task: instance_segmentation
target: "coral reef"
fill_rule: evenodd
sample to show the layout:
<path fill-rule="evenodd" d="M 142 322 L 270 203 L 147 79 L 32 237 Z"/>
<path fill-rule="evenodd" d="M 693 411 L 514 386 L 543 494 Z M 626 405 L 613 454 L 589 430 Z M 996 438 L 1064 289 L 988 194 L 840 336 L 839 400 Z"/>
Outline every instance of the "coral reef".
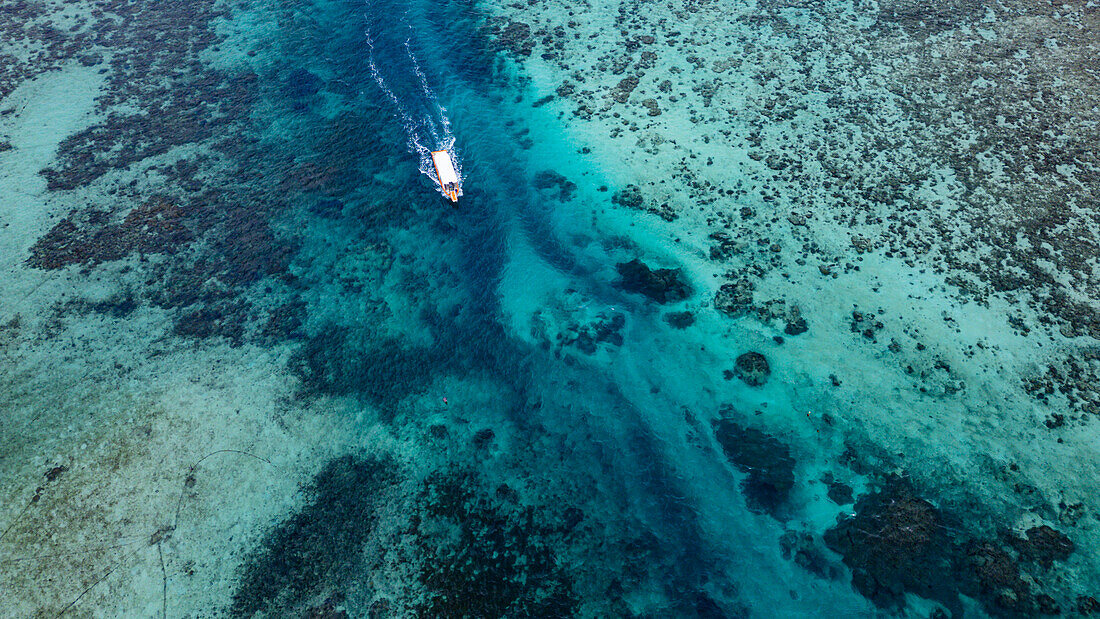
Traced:
<path fill-rule="evenodd" d="M 743 425 L 734 418 L 732 409 L 727 408 L 713 424 L 715 437 L 727 459 L 747 475 L 742 486 L 750 507 L 780 517 L 795 484 L 795 462 L 790 453 L 790 449 L 776 438 L 756 428 Z"/>
<path fill-rule="evenodd" d="M 417 612 L 433 616 L 568 616 L 575 612 L 577 604 L 569 577 L 555 556 L 555 540 L 573 530 L 584 517 L 574 510 L 567 510 L 557 526 L 540 523 L 544 517 L 531 508 L 502 508 L 477 492 L 478 482 L 469 472 L 449 471 L 433 476 L 426 482 L 422 497 L 424 509 L 422 518 L 417 526 L 421 533 L 421 550 L 425 556 L 419 576 L 427 589 L 427 599 Z"/>
<path fill-rule="evenodd" d="M 262 611 L 272 614 L 287 614 L 340 578 L 356 566 L 359 552 L 373 531 L 376 507 L 385 495 L 386 487 L 395 481 L 395 465 L 392 461 L 344 456 L 327 464 L 314 478 L 306 491 L 309 501 L 303 509 L 271 530 L 253 553 L 230 607 L 233 616 L 252 616 Z"/>
<path fill-rule="evenodd" d="M 691 289 L 688 283 L 683 279 L 681 271 L 677 269 L 652 269 L 638 258 L 629 262 L 617 264 L 616 268 L 620 276 L 619 287 L 628 291 L 638 293 L 660 304 L 664 304 L 683 300 L 690 296 Z"/>

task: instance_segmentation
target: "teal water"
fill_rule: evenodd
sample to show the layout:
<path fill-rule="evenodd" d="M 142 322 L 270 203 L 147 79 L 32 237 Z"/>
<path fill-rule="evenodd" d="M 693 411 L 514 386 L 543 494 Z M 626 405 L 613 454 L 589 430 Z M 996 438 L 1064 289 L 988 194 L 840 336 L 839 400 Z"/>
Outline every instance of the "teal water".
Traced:
<path fill-rule="evenodd" d="M 864 252 L 846 231 L 813 239 L 778 230 L 798 201 L 737 193 L 758 182 L 748 156 L 720 162 L 721 189 L 689 174 L 688 156 L 653 155 L 642 174 L 628 162 L 673 137 L 708 159 L 698 135 L 759 131 L 734 113 L 685 123 L 664 98 L 607 121 L 645 134 L 621 153 L 557 88 L 555 36 L 500 14 L 564 23 L 577 32 L 616 12 L 625 29 L 627 7 L 591 6 L 592 24 L 576 24 L 571 5 L 499 5 L 459 0 L 317 0 L 285 3 L 108 3 L 109 20 L 79 4 L 72 14 L 19 3 L 2 18 L 8 30 L 34 24 L 39 53 L 11 63 L 0 93 L 2 187 L 23 198 L 4 209 L 4 258 L 12 289 L 0 320 L 4 407 L 0 610 L 11 616 L 607 617 L 1012 616 L 1091 612 L 1091 506 L 1072 507 L 1091 482 L 1062 463 L 1044 480 L 1028 466 L 1060 462 L 1023 429 L 1039 405 L 1013 405 L 1018 381 L 1001 358 L 957 352 L 943 322 L 1000 351 L 1025 347 L 990 325 L 1001 301 L 962 306 L 924 270 Z M 756 249 L 794 292 L 758 308 L 775 283 L 760 275 L 746 302 L 721 283 L 750 280 L 725 260 Z M 455 207 L 438 194 L 426 153 L 452 147 L 466 191 Z M 794 259 L 812 243 L 830 246 L 841 283 L 805 281 Z M 883 362 L 902 333 L 943 355 L 927 365 Z M 675 219 L 628 204 L 635 184 L 647 200 L 688 200 Z M 595 38 L 618 87 L 600 101 L 623 99 L 615 44 Z M 872 309 L 852 302 L 885 283 L 901 290 Z M 775 32 L 753 46 L 787 51 L 796 34 Z M 582 92 L 599 75 L 564 72 Z M 896 311 L 935 317 L 927 322 L 893 322 Z M 852 22 L 870 19 L 871 8 L 851 5 Z M 680 26 L 644 23 L 659 38 Z M 788 23 L 814 31 L 800 8 Z"/>

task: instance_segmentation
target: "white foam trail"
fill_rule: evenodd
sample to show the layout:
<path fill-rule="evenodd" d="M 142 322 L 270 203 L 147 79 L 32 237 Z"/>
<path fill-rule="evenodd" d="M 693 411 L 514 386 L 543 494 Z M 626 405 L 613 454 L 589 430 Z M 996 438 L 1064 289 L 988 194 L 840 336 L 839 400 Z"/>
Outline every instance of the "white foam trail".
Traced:
<path fill-rule="evenodd" d="M 439 182 L 432 161 L 431 152 L 437 150 L 446 150 L 451 153 L 457 175 L 461 182 L 463 178 L 461 165 L 446 108 L 441 104 L 430 86 L 427 78 L 411 48 L 410 38 L 406 38 L 404 45 L 405 52 L 418 82 L 428 111 L 416 118 L 406 107 L 387 84 L 375 61 L 374 54 L 375 50 L 373 38 L 368 30 L 366 39 L 369 51 L 368 64 L 372 76 L 385 96 L 391 101 L 406 132 L 407 144 L 411 153 L 418 155 L 418 169 L 426 175 L 438 186 Z"/>

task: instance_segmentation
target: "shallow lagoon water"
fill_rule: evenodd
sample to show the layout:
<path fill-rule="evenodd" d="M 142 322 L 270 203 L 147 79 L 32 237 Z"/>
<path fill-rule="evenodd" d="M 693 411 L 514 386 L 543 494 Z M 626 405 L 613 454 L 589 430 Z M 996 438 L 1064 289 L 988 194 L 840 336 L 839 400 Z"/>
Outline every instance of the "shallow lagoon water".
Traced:
<path fill-rule="evenodd" d="M 732 32 L 704 2 L 632 14 L 637 32 L 611 38 L 631 6 L 593 6 L 583 24 L 574 5 L 330 1 L 276 6 L 120 3 L 95 12 L 46 4 L 14 12 L 5 27 L 81 21 L 69 34 L 35 29 L 34 54 L 5 76 L 0 157 L 5 185 L 21 188 L 4 212 L 4 266 L 12 292 L 0 319 L 5 407 L 2 500 L 3 606 L 18 616 L 717 616 L 1031 615 L 1052 610 L 1085 614 L 1095 584 L 1090 436 L 1087 422 L 1055 444 L 1048 421 L 1073 414 L 1066 401 L 1028 401 L 1018 385 L 1051 359 L 1033 351 L 1065 343 L 1009 331 L 1004 318 L 1029 310 L 1011 298 L 962 303 L 934 265 L 863 250 L 846 222 L 783 229 L 795 201 L 741 191 L 759 180 L 739 136 L 753 133 L 751 65 L 728 74 L 738 50 L 695 60 L 674 43 L 652 59 L 640 50 L 663 39 Z M 456 209 L 437 195 L 416 146 L 446 138 L 447 119 L 467 189 Z M 789 29 L 753 44 L 783 54 L 820 33 L 815 12 L 781 11 Z M 795 259 L 803 241 L 827 247 L 842 278 Z M 705 68 L 741 79 L 745 89 L 690 84 Z M 851 24 L 875 24 L 872 7 L 836 5 Z M 816 68 L 827 51 L 806 49 L 801 62 Z M 586 66 L 571 72 L 561 67 L 563 56 Z M 657 21 L 667 9 L 683 24 Z"/>

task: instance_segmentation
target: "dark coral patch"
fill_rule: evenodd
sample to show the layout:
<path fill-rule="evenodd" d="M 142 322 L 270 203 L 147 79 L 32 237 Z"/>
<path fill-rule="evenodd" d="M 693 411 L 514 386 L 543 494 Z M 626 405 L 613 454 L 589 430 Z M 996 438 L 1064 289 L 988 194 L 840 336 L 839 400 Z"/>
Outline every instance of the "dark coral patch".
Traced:
<path fill-rule="evenodd" d="M 1046 525 L 1042 525 L 1026 530 L 1026 538 L 1013 537 L 1010 542 L 1019 552 L 1022 559 L 1035 561 L 1048 570 L 1052 565 L 1054 560 L 1064 560 L 1074 551 L 1075 545 L 1066 535 Z"/>
<path fill-rule="evenodd" d="M 512 21 L 502 27 L 496 26 L 492 28 L 492 33 L 496 38 L 497 43 L 500 47 L 520 56 L 530 56 L 536 43 L 531 37 L 531 28 L 527 23 Z"/>
<path fill-rule="evenodd" d="M 36 268 L 57 269 L 73 264 L 92 265 L 121 259 L 132 253 L 147 254 L 171 254 L 179 251 L 194 238 L 183 222 L 184 212 L 180 207 L 166 200 L 154 200 L 134 208 L 120 223 L 107 223 L 109 215 L 102 211 L 92 211 L 84 214 L 82 223 L 78 224 L 76 215 L 62 220 L 32 246 L 28 264 Z"/>
<path fill-rule="evenodd" d="M 631 184 L 626 186 L 621 190 L 615 193 L 612 197 L 612 203 L 618 205 L 634 209 L 641 209 L 644 205 L 644 198 L 640 188 L 636 185 Z"/>
<path fill-rule="evenodd" d="M 375 510 L 395 476 L 393 461 L 349 456 L 333 459 L 316 475 L 307 491 L 310 501 L 301 511 L 270 531 L 247 563 L 230 608 L 231 615 L 246 617 L 265 611 L 275 616 L 304 615 L 303 609 L 299 608 L 308 597 L 322 592 L 356 565 L 365 544 L 373 532 L 376 521 Z"/>
<path fill-rule="evenodd" d="M 630 292 L 639 293 L 656 302 L 663 304 L 682 300 L 691 295 L 691 288 L 683 278 L 680 269 L 652 269 L 640 260 L 635 258 L 629 262 L 616 264 L 616 268 L 620 276 L 619 287 Z"/>
<path fill-rule="evenodd" d="M 564 176 L 552 170 L 544 170 L 536 174 L 533 180 L 535 188 L 547 193 L 552 197 L 562 202 L 566 202 L 572 200 L 577 189 L 577 185 Z"/>
<path fill-rule="evenodd" d="M 727 459 L 747 476 L 742 485 L 747 500 L 751 509 L 768 513 L 778 517 L 789 498 L 795 483 L 794 468 L 796 463 L 790 454 L 790 448 L 775 438 L 758 429 L 741 425 L 730 416 L 731 411 L 727 409 L 721 418 L 712 423 L 715 435 Z"/>
<path fill-rule="evenodd" d="M 227 303 L 208 304 L 183 314 L 174 322 L 173 331 L 176 335 L 200 339 L 219 336 L 226 338 L 234 345 L 240 345 L 243 340 L 247 309 L 244 304 L 237 302 L 225 302 Z"/>
<path fill-rule="evenodd" d="M 910 486 L 902 481 L 894 481 L 881 491 L 864 497 L 857 502 L 855 515 L 844 519 L 824 534 L 826 545 L 841 555 L 845 564 L 852 570 L 852 585 L 862 594 L 878 606 L 897 608 L 904 604 L 904 592 L 912 592 L 926 598 L 957 604 L 957 593 L 944 576 L 952 572 L 953 563 L 942 517 L 936 507 L 915 495 Z"/>
<path fill-rule="evenodd" d="M 988 612 L 996 616 L 1021 617 L 1058 613 L 1059 603 L 1044 590 L 1037 573 L 1026 572 L 1031 561 L 1047 567 L 1051 561 L 1065 559 L 1073 550 L 1073 544 L 1064 535 L 1045 525 L 1029 529 L 1026 538 L 1006 536 L 1006 543 L 971 536 L 964 532 L 952 516 L 916 495 L 914 489 L 904 480 L 895 477 L 888 479 L 884 488 L 859 500 L 855 507 L 855 515 L 844 518 L 823 536 L 827 546 L 841 555 L 845 564 L 852 570 L 852 585 L 879 607 L 898 609 L 904 606 L 904 594 L 910 593 L 942 603 L 957 617 L 962 614 L 961 595 L 979 600 Z"/>
<path fill-rule="evenodd" d="M 765 383 L 771 372 L 769 364 L 766 358 L 760 353 L 752 351 L 741 354 L 735 360 L 736 375 L 747 384 L 751 386 L 759 386 Z"/>
<path fill-rule="evenodd" d="M 1021 572 L 1018 564 L 1011 554 L 996 545 L 986 542 L 973 542 L 966 547 L 961 563 L 960 573 L 962 577 L 959 582 L 964 585 L 964 590 L 972 590 L 976 587 L 977 595 L 989 608 L 994 609 L 1000 614 L 1011 612 L 1023 613 L 1034 606 L 1035 600 L 1031 594 L 1029 585 L 1021 577 Z"/>
<path fill-rule="evenodd" d="M 714 299 L 714 305 L 716 309 L 732 317 L 738 317 L 747 313 L 753 308 L 754 296 L 753 292 L 755 287 L 753 283 L 746 279 L 741 279 L 734 282 L 723 284 L 716 293 Z"/>
<path fill-rule="evenodd" d="M 685 329 L 694 324 L 695 320 L 693 313 L 689 311 L 684 311 L 682 312 L 672 312 L 665 315 L 665 319 L 673 328 L 680 329 Z"/>
<path fill-rule="evenodd" d="M 357 334 L 344 327 L 327 326 L 317 335 L 307 339 L 291 360 L 290 367 L 302 380 L 303 392 L 345 396 L 359 396 L 382 404 L 391 404 L 428 383 L 432 377 L 445 370 L 450 358 L 444 350 L 433 348 L 407 348 L 396 340 L 389 339 L 366 346 L 358 344 Z"/>
<path fill-rule="evenodd" d="M 307 305 L 299 298 L 272 309 L 268 316 L 268 320 L 261 331 L 261 335 L 278 340 L 287 340 L 300 338 L 303 334 L 301 329 L 307 314 Z"/>
<path fill-rule="evenodd" d="M 56 60 L 77 58 L 85 67 L 110 63 L 101 70 L 107 83 L 95 99 L 98 122 L 62 140 L 54 164 L 40 172 L 52 192 L 97 186 L 96 201 L 70 213 L 32 246 L 27 264 L 49 270 L 77 264 L 89 268 L 130 257 L 162 256 L 141 268 L 148 276 L 127 283 L 136 305 L 145 302 L 167 309 L 179 309 L 172 331 L 191 337 L 229 337 L 237 343 L 249 333 L 248 323 L 262 314 L 243 299 L 244 288 L 267 276 L 284 275 L 297 246 L 273 231 L 269 223 L 286 206 L 278 189 L 287 172 L 286 157 L 258 143 L 251 113 L 260 93 L 260 77 L 248 70 L 214 68 L 204 55 L 221 41 L 213 22 L 226 11 L 207 0 L 153 3 L 108 2 L 93 11 L 88 27 L 46 31 L 40 24 L 26 34 L 44 47 L 45 55 L 29 59 L 30 67 L 0 64 L 0 95 L 6 92 L 9 78 L 27 79 L 54 66 Z M 46 16 L 53 10 L 24 11 L 22 7 L 0 16 L 0 30 Z M 142 177 L 157 185 L 157 197 L 150 199 L 140 196 Z M 202 143 L 199 153 L 180 158 L 177 146 Z M 300 74 L 299 87 L 308 91 L 316 87 L 315 79 Z M 119 186 L 118 172 L 138 179 Z M 69 311 L 95 310 L 71 305 Z M 277 97 L 282 91 L 264 91 Z"/>
<path fill-rule="evenodd" d="M 279 274 L 285 272 L 297 250 L 294 244 L 277 238 L 269 225 L 265 215 L 245 208 L 239 208 L 228 211 L 221 223 L 222 233 L 214 243 L 215 254 L 223 260 L 222 278 L 232 285 L 248 285 L 265 276 Z"/>
<path fill-rule="evenodd" d="M 609 317 L 601 311 L 591 323 L 581 323 L 573 324 L 557 336 L 557 342 L 561 347 L 572 346 L 584 353 L 590 355 L 595 354 L 602 342 L 615 346 L 621 346 L 624 341 L 622 331 L 627 322 L 623 314 L 615 314 Z"/>
<path fill-rule="evenodd" d="M 481 490 L 477 475 L 453 471 L 435 475 L 426 482 L 422 496 L 424 521 L 419 525 L 422 531 L 443 531 L 420 538 L 424 559 L 420 579 L 427 588 L 428 597 L 418 610 L 421 616 L 442 617 L 574 617 L 577 603 L 572 584 L 556 552 L 562 533 L 574 530 L 583 520 L 583 514 L 578 509 L 565 509 L 559 520 L 530 507 L 506 507 Z"/>

